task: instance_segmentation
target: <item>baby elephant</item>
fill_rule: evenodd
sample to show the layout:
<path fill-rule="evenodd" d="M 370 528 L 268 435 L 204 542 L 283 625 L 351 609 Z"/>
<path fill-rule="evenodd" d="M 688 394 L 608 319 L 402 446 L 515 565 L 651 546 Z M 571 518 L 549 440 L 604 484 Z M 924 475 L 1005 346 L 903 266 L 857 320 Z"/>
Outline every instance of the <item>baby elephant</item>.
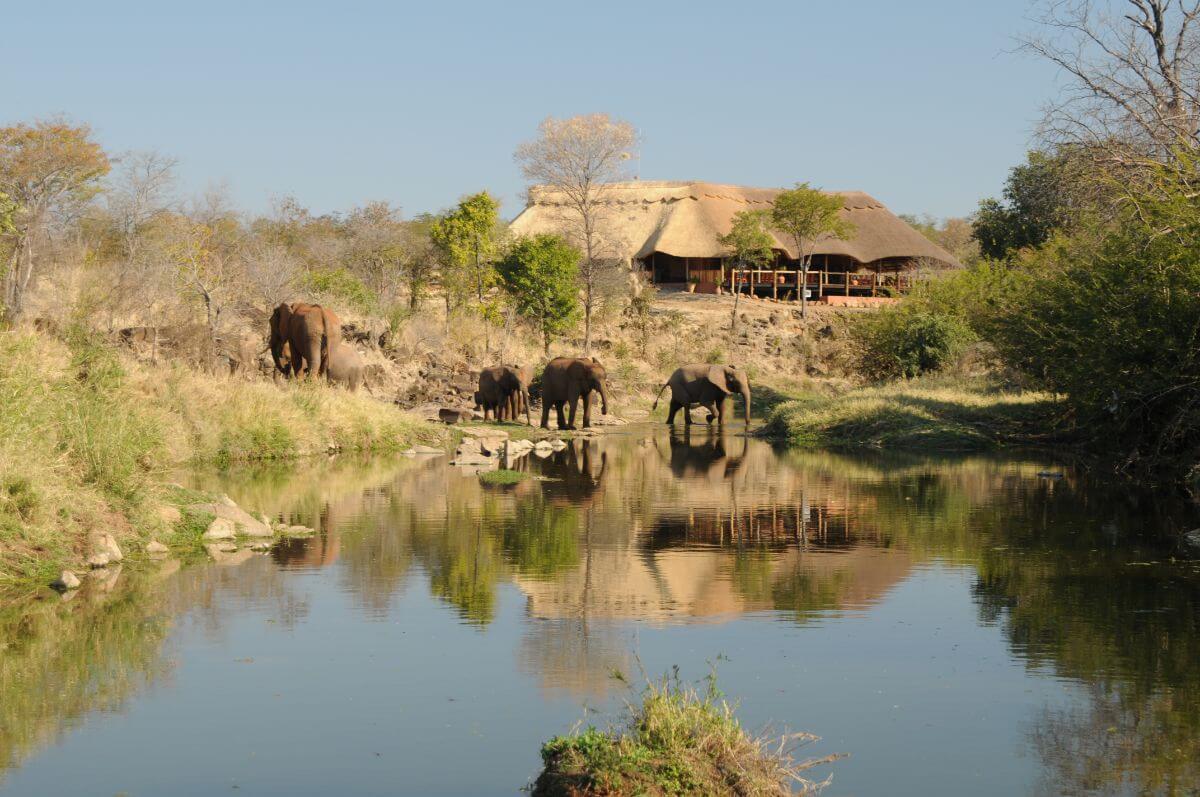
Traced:
<path fill-rule="evenodd" d="M 327 360 L 327 375 L 330 383 L 343 385 L 352 392 L 356 392 L 360 384 L 364 383 L 364 367 L 362 359 L 357 350 L 352 346 L 343 342 L 338 342 L 329 352 Z"/>

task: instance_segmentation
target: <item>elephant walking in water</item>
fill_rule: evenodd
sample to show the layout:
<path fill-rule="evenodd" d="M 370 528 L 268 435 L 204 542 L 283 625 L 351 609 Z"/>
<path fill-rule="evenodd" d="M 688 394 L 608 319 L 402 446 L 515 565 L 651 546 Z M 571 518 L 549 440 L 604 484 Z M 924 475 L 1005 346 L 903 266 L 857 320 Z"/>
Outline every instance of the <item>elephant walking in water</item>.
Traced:
<path fill-rule="evenodd" d="M 746 425 L 750 425 L 751 395 L 747 374 L 733 365 L 715 365 L 700 363 L 678 367 L 659 391 L 653 406 L 655 410 L 663 392 L 669 386 L 672 392 L 667 424 L 673 425 L 676 414 L 680 409 L 684 409 L 685 425 L 691 426 L 690 406 L 697 404 L 709 408 L 710 420 L 714 409 L 719 424 L 724 424 L 725 400 L 732 393 L 739 392 L 744 401 L 744 414 Z"/>
<path fill-rule="evenodd" d="M 282 303 L 273 311 L 270 321 L 270 348 L 277 371 L 287 376 L 306 377 L 315 370 L 318 375 L 326 375 L 328 353 L 340 344 L 340 320 L 333 312 L 319 305 L 297 302 L 292 304 Z"/>
<path fill-rule="evenodd" d="M 607 414 L 607 374 L 603 366 L 595 358 L 570 358 L 560 357 L 552 360 L 546 366 L 542 379 L 542 428 L 548 428 L 550 406 L 554 406 L 557 414 L 558 428 L 563 429 L 574 429 L 577 402 L 582 398 L 583 408 L 582 428 L 590 427 L 590 395 L 593 390 L 599 393 L 601 401 L 601 414 Z M 564 418 L 564 404 L 570 402 L 569 419 Z"/>

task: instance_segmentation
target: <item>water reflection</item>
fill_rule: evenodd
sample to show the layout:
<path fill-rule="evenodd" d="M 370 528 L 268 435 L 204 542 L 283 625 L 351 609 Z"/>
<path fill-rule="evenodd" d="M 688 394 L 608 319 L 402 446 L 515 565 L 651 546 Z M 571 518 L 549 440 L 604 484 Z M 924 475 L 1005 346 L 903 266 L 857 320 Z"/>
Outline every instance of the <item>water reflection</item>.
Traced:
<path fill-rule="evenodd" d="M 742 615 L 763 614 L 804 626 L 873 609 L 916 573 L 946 566 L 970 573 L 977 623 L 1002 628 L 1011 656 L 1033 672 L 1052 675 L 1073 684 L 1075 698 L 1032 717 L 1024 735 L 1046 793 L 1187 793 L 1200 779 L 1200 634 L 1200 571 L 1163 533 L 1199 525 L 1190 509 L 1092 484 L 1072 473 L 1060 481 L 1038 478 L 1048 463 L 985 458 L 848 457 L 816 452 L 782 452 L 744 437 L 702 429 L 687 435 L 649 430 L 579 441 L 543 459 L 531 454 L 517 466 L 542 478 L 497 490 L 435 458 L 382 461 L 337 460 L 224 474 L 191 474 L 200 487 L 224 489 L 242 504 L 318 530 L 314 538 L 292 541 L 237 568 L 191 567 L 159 583 L 136 577 L 66 607 L 50 599 L 12 609 L 0 625 L 0 767 L 11 767 L 90 710 L 111 709 L 171 670 L 164 648 L 173 622 L 196 622 L 216 636 L 236 600 L 268 606 L 279 624 L 299 629 L 313 609 L 310 593 L 292 588 L 292 576 L 326 572 L 364 617 L 387 620 L 406 589 L 425 590 L 468 626 L 484 631 L 495 624 L 502 589 L 518 589 L 526 602 L 513 667 L 535 678 L 545 692 L 601 699 L 612 686 L 610 672 L 632 667 L 636 627 L 725 622 Z"/>

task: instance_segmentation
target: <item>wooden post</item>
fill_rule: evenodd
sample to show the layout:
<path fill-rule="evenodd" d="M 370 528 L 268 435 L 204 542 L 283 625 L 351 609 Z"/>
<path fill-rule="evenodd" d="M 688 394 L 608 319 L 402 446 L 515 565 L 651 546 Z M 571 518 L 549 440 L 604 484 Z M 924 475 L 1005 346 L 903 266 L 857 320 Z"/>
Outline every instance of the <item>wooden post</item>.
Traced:
<path fill-rule="evenodd" d="M 772 298 L 777 300 L 778 294 L 777 290 L 778 286 L 778 274 L 777 270 L 773 267 L 772 272 Z"/>

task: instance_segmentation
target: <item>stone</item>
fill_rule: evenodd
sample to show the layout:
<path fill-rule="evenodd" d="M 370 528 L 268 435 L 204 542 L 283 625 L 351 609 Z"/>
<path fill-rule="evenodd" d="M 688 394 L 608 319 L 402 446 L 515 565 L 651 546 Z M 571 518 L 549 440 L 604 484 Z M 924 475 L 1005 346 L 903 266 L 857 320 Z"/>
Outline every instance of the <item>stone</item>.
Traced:
<path fill-rule="evenodd" d="M 439 408 L 438 413 L 438 419 L 442 422 L 446 424 L 452 425 L 471 418 L 472 413 L 468 410 L 464 410 L 447 408 Z"/>
<path fill-rule="evenodd" d="M 422 445 L 417 445 L 407 450 L 404 454 L 419 455 L 440 455 L 446 453 L 443 449 Z"/>
<path fill-rule="evenodd" d="M 279 534 L 290 537 L 305 537 L 314 535 L 316 532 L 314 529 L 300 525 L 279 524 L 276 528 Z"/>
<path fill-rule="evenodd" d="M 236 536 L 236 531 L 233 522 L 226 518 L 217 516 L 210 524 L 201 537 L 206 540 L 233 540 Z"/>
<path fill-rule="evenodd" d="M 222 494 L 219 499 L 220 503 L 230 507 L 236 507 L 237 505 L 228 495 Z"/>
<path fill-rule="evenodd" d="M 75 573 L 69 570 L 65 570 L 60 574 L 59 578 L 50 584 L 51 587 L 61 592 L 78 589 L 82 583 Z"/>
<path fill-rule="evenodd" d="M 151 555 L 162 555 L 168 553 L 169 549 L 167 546 L 156 540 L 151 540 L 146 546 L 146 552 Z"/>
<path fill-rule="evenodd" d="M 99 569 L 107 567 L 110 562 L 110 556 L 106 553 L 97 553 L 89 557 L 87 561 L 88 566 L 93 569 Z"/>
<path fill-rule="evenodd" d="M 255 552 L 248 548 L 238 549 L 230 544 L 216 544 L 206 545 L 205 549 L 216 564 L 223 566 L 233 566 L 240 565 L 254 556 Z"/>
<path fill-rule="evenodd" d="M 268 537 L 273 536 L 270 524 L 254 517 L 237 505 L 229 505 L 222 501 L 217 503 L 197 504 L 192 507 L 196 511 L 207 512 L 215 515 L 217 519 L 226 520 L 232 527 L 235 535 L 254 537 Z"/>
<path fill-rule="evenodd" d="M 262 552 L 269 551 L 271 547 L 270 543 L 263 541 L 253 543 L 248 547 L 255 552 Z"/>
<path fill-rule="evenodd" d="M 182 519 L 182 513 L 177 507 L 170 505 L 160 505 L 157 510 L 158 517 L 167 525 L 172 527 L 178 524 Z"/>
<path fill-rule="evenodd" d="M 107 562 L 119 562 L 123 560 L 123 554 L 115 539 L 111 534 L 104 532 L 95 532 L 89 536 L 89 543 L 93 556 L 101 554 L 107 555 Z"/>
<path fill-rule="evenodd" d="M 550 447 L 555 451 L 561 451 L 567 448 L 568 444 L 564 441 L 560 439 L 555 439 L 550 441 Z"/>
<path fill-rule="evenodd" d="M 1200 528 L 1198 528 L 1186 533 L 1184 536 L 1184 540 L 1189 544 L 1200 548 Z"/>

